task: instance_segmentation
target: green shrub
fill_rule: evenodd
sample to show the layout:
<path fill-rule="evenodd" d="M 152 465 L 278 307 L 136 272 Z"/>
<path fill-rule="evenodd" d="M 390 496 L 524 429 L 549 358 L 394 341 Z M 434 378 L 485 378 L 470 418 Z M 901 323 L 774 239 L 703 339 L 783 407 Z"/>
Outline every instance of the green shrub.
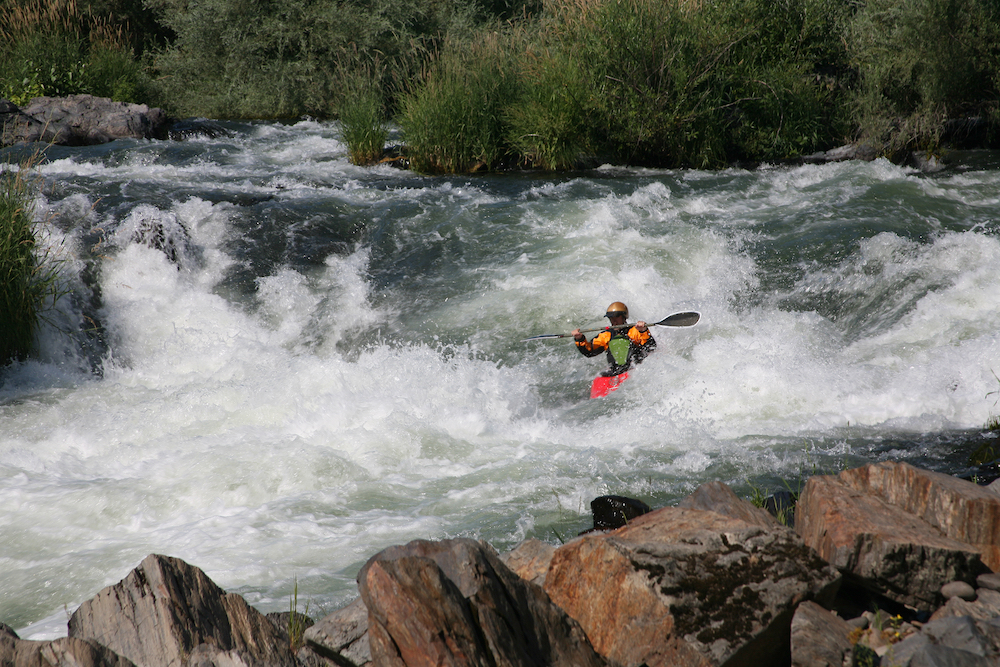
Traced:
<path fill-rule="evenodd" d="M 20 170 L 0 170 L 0 365 L 5 365 L 14 360 L 24 359 L 31 350 L 40 315 L 48 299 L 56 297 L 57 264 L 40 251 L 35 237 L 32 216 L 32 203 L 33 189 L 29 182 L 30 164 L 22 164 Z"/>
<path fill-rule="evenodd" d="M 946 119 L 965 115 L 989 113 L 990 105 L 994 108 L 1000 84 L 997 51 L 1000 28 L 997 4 L 988 0 L 867 0 L 845 24 L 844 33 L 849 55 L 858 72 L 859 82 L 853 98 L 855 117 L 862 137 L 888 155 L 918 148 L 933 150 L 938 147 Z"/>
<path fill-rule="evenodd" d="M 843 60 L 829 13 L 813 0 L 787 0 L 776 3 L 759 0 L 738 0 L 700 5 L 658 0 L 599 0 L 588 2 L 553 0 L 549 6 L 549 32 L 563 44 L 562 53 L 571 54 L 582 70 L 585 90 L 591 91 L 587 107 L 599 149 L 617 162 L 672 166 L 719 166 L 736 159 L 780 159 L 815 150 L 844 129 L 832 91 L 815 71 L 818 62 Z"/>

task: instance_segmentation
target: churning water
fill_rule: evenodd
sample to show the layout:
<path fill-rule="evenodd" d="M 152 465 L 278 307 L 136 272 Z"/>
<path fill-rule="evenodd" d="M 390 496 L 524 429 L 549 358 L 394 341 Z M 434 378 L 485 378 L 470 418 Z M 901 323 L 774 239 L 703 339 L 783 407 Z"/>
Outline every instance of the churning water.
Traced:
<path fill-rule="evenodd" d="M 530 536 L 557 543 L 590 526 L 589 500 L 603 494 L 627 495 L 657 506 L 672 504 L 706 480 L 723 480 L 741 494 L 796 486 L 809 475 L 891 458 L 955 474 L 969 472 L 968 455 L 991 436 L 980 431 L 998 407 L 1000 356 L 1000 154 L 978 152 L 936 173 L 921 173 L 882 161 L 711 172 L 605 168 L 565 175 L 421 176 L 387 166 L 360 168 L 348 164 L 334 124 L 227 124 L 228 134 L 46 151 L 36 213 L 53 255 L 60 261 L 66 292 L 44 326 L 40 358 L 0 370 L 0 618 L 28 639 L 64 636 L 67 614 L 155 552 L 182 558 L 264 611 L 287 610 L 297 585 L 300 608 L 318 618 L 356 597 L 355 572 L 377 550 L 417 538 L 476 537 L 503 550 Z M 588 400 L 588 384 L 605 362 L 580 356 L 567 339 L 521 342 L 529 336 L 600 326 L 606 305 L 621 299 L 633 318 L 654 321 L 684 309 L 703 313 L 697 327 L 655 329 L 659 350 L 607 399 Z M 4 169 L 22 156 L 8 150 Z"/>

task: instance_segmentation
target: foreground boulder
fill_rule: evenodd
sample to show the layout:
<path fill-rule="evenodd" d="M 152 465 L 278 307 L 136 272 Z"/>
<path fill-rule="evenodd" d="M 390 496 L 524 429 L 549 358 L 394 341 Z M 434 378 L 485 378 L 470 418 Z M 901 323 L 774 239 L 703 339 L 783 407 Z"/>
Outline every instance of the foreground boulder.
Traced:
<path fill-rule="evenodd" d="M 711 511 L 666 507 L 635 519 L 625 527 L 609 533 L 585 535 L 555 550 L 544 585 L 552 600 L 582 625 L 595 649 L 605 657 L 626 667 L 681 665 L 693 667 L 788 664 L 790 624 L 797 604 L 811 599 L 828 606 L 835 596 L 841 576 L 789 529 L 775 525 L 766 527 Z"/>
<path fill-rule="evenodd" d="M 122 138 L 146 139 L 153 138 L 166 138 L 169 121 L 165 111 L 140 104 L 124 103 L 90 95 L 71 95 L 64 97 L 41 97 L 32 99 L 27 106 L 19 109 L 7 100 L 0 100 L 0 138 L 4 146 L 20 143 L 42 142 L 60 145 L 77 146 L 101 144 Z"/>
<path fill-rule="evenodd" d="M 322 657 L 344 667 L 366 667 L 372 660 L 368 636 L 368 611 L 362 600 L 358 598 L 349 605 L 330 614 L 305 631 L 304 638 L 307 648 Z"/>
<path fill-rule="evenodd" d="M 549 665 L 557 667 L 604 667 L 605 661 L 593 650 L 580 626 L 553 603 L 541 588 L 522 579 L 508 569 L 491 548 L 468 538 L 433 542 L 419 540 L 382 551 L 367 562 L 358 575 L 359 592 L 369 611 L 369 638 L 372 662 L 380 667 L 397 667 L 423 665 L 502 665 L 517 667 Z"/>
<path fill-rule="evenodd" d="M 143 667 L 228 666 L 295 667 L 296 660 L 289 646 L 289 639 L 265 616 L 248 605 L 240 595 L 225 593 L 200 570 L 178 559 L 159 555 L 150 555 L 122 581 L 101 591 L 73 614 L 69 622 L 69 637 L 97 642 Z"/>
<path fill-rule="evenodd" d="M 67 637 L 49 641 L 22 640 L 9 626 L 0 623 L 0 665 L 10 667 L 135 667 L 133 662 L 92 641 Z"/>
<path fill-rule="evenodd" d="M 972 582 L 986 570 L 981 558 L 983 551 L 993 554 L 993 545 L 973 545 L 955 538 L 964 536 L 985 539 L 984 533 L 993 533 L 993 500 L 1000 517 L 1000 497 L 984 498 L 991 493 L 962 480 L 915 469 L 905 464 L 881 463 L 841 473 L 837 476 L 813 476 L 806 484 L 797 506 L 797 529 L 807 544 L 850 578 L 851 583 L 918 610 L 932 611 L 944 602 L 941 586 L 953 581 Z M 985 519 L 987 526 L 977 527 L 967 524 Z M 962 495 L 959 485 L 969 486 L 968 495 Z M 976 509 L 969 521 L 970 506 Z"/>

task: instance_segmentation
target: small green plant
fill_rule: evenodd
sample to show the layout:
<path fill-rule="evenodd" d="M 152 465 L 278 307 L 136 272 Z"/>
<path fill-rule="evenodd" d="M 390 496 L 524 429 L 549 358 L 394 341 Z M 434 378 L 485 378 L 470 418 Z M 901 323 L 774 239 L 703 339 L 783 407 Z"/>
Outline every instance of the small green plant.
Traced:
<path fill-rule="evenodd" d="M 308 621 L 309 603 L 307 601 L 304 613 L 300 614 L 298 611 L 298 589 L 297 578 L 295 578 L 294 583 L 293 593 L 290 597 L 290 609 L 288 625 L 288 631 L 290 643 L 290 648 L 294 652 L 303 646 L 304 639 L 304 633 L 308 626 Z"/>

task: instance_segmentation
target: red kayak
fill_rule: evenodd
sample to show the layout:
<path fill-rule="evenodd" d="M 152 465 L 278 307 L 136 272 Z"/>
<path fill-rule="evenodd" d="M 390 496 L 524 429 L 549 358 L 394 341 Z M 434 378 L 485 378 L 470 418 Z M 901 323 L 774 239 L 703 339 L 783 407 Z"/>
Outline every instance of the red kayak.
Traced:
<path fill-rule="evenodd" d="M 627 372 L 616 376 L 599 376 L 594 379 L 592 384 L 590 398 L 597 398 L 606 396 L 611 392 L 615 390 L 628 378 L 629 374 Z"/>

